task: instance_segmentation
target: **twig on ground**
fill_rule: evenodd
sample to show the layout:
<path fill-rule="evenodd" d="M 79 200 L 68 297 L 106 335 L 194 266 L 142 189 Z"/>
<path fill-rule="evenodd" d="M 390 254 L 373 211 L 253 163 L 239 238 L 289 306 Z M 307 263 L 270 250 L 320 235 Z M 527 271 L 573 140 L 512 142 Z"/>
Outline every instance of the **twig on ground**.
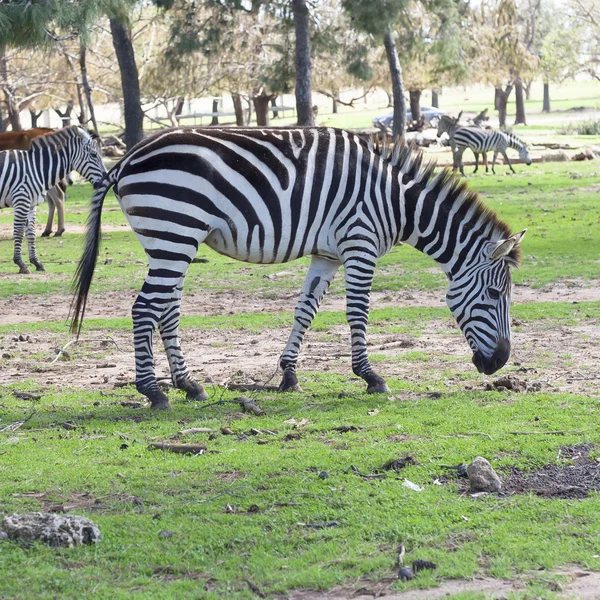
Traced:
<path fill-rule="evenodd" d="M 252 399 L 245 396 L 241 396 L 233 400 L 236 402 L 243 408 L 244 412 L 250 412 L 258 416 L 264 415 L 264 410 Z"/>
<path fill-rule="evenodd" d="M 350 470 L 360 476 L 366 479 L 377 479 L 384 478 L 387 476 L 384 474 L 365 474 L 358 470 L 358 468 L 351 464 L 350 469 Z"/>
<path fill-rule="evenodd" d="M 511 435 L 565 435 L 570 432 L 561 431 L 563 430 L 559 430 L 557 431 L 544 431 L 522 432 L 517 431 L 511 432 L 507 432 Z M 579 433 L 577 432 L 571 432 L 574 433 Z"/>
<path fill-rule="evenodd" d="M 173 452 L 173 453 L 202 455 L 206 450 L 206 444 L 174 444 L 163 442 L 159 443 L 150 443 L 148 448 L 152 450 L 156 449 Z"/>
<path fill-rule="evenodd" d="M 258 586 L 248 579 L 245 580 L 245 581 L 253 593 L 255 594 L 261 598 L 265 598 L 267 597 L 261 590 Z"/>
<path fill-rule="evenodd" d="M 50 364 L 54 364 L 63 354 L 68 347 L 72 344 L 76 345 L 83 342 L 88 343 L 98 342 L 103 343 L 110 342 L 116 346 L 117 350 L 122 351 L 116 341 L 110 336 L 106 338 L 100 339 L 96 339 L 80 340 L 75 338 L 66 343 L 63 347 L 61 347 L 55 358 L 51 362 Z"/>
<path fill-rule="evenodd" d="M 38 411 L 33 411 L 27 418 L 23 420 L 19 420 L 0 427 L 0 432 L 9 431 L 15 431 L 32 418 Z"/>
<path fill-rule="evenodd" d="M 439 437 L 446 438 L 456 438 L 474 436 L 482 436 L 486 437 L 491 441 L 493 441 L 493 439 L 489 434 L 481 432 L 470 432 L 468 433 L 461 433 L 453 435 L 441 436 Z"/>

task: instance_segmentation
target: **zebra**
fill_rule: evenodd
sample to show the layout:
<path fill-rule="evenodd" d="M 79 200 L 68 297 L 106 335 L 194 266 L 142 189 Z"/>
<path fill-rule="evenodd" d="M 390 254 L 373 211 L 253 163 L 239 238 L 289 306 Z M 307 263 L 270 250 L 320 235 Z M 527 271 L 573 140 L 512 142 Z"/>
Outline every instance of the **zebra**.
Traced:
<path fill-rule="evenodd" d="M 48 204 L 48 216 L 46 226 L 40 237 L 49 237 L 52 232 L 52 227 L 56 211 L 58 223 L 54 237 L 60 237 L 65 231 L 65 214 L 64 209 L 67 187 L 69 185 L 73 185 L 73 181 L 68 173 L 66 178 L 58 182 L 57 185 L 49 189 L 46 195 L 46 199 Z"/>
<path fill-rule="evenodd" d="M 446 115 L 441 116 L 438 122 L 437 138 L 440 138 L 445 132 L 449 138 L 441 140 L 442 145 L 450 146 L 453 156 L 453 169 L 455 170 L 459 167 L 458 156 L 458 149 L 453 139 L 453 135 L 456 130 L 462 127 L 459 123 L 462 112 L 462 110 L 456 118 Z M 476 173 L 479 165 L 479 152 L 471 148 L 475 158 L 476 165 L 473 172 Z M 488 165 L 487 152 L 482 152 L 482 161 L 488 173 Z M 482 129 L 482 131 L 489 131 L 479 123 L 475 123 L 475 126 Z M 462 168 L 462 152 L 460 158 L 461 173 L 464 175 Z M 480 113 L 480 116 L 484 113 Z"/>
<path fill-rule="evenodd" d="M 140 142 L 108 172 L 93 195 L 88 220 L 85 247 L 74 276 L 71 330 L 79 335 L 99 250 L 103 201 L 111 186 L 150 263 L 148 274 L 132 308 L 137 390 L 148 398 L 153 409 L 170 409 L 169 399 L 157 386 L 152 349 L 153 335 L 157 325 L 164 344 L 174 386 L 186 392 L 189 399 L 203 400 L 208 397 L 202 386 L 191 378 L 182 353 L 179 336 L 180 306 L 185 274 L 201 242 L 226 256 L 251 263 L 282 263 L 309 255 L 311 262 L 294 315 L 294 323 L 279 362 L 283 375 L 279 390 L 299 390 L 296 368 L 301 343 L 336 272 L 343 264 L 347 304 L 346 314 L 351 332 L 353 372 L 365 380 L 369 394 L 390 391 L 384 379 L 371 367 L 367 353 L 366 334 L 370 291 L 377 260 L 403 241 L 436 259 L 449 279 L 446 301 L 473 352 L 472 362 L 481 373 L 492 374 L 505 364 L 510 354 L 510 328 L 511 268 L 519 263 L 519 247 L 525 231 L 515 234 L 447 169 L 436 175 L 432 164 L 423 165 L 423 155 L 402 144 L 377 146 L 348 131 L 329 128 L 270 128 L 252 129 L 178 128 L 158 133 Z"/>
<path fill-rule="evenodd" d="M 72 126 L 50 134 L 33 139 L 29 150 L 8 150 L 0 152 L 0 208 L 14 207 L 14 262 L 19 268 L 19 273 L 26 274 L 30 271 L 21 258 L 21 249 L 24 233 L 27 238 L 29 250 L 29 259 L 39 272 L 45 270 L 38 258 L 35 245 L 35 213 L 37 205 L 44 200 L 45 192 L 63 180 L 70 171 L 76 170 L 93 184 L 98 183 L 106 172 L 95 137 L 88 131 L 78 126 Z"/>
<path fill-rule="evenodd" d="M 529 166 L 532 162 L 529 154 L 527 145 L 514 134 L 495 130 L 489 130 L 476 126 L 459 126 L 457 120 L 447 131 L 452 145 L 455 149 L 455 157 L 461 172 L 464 176 L 464 167 L 462 163 L 462 156 L 466 148 L 470 148 L 475 153 L 476 164 L 475 173 L 478 169 L 478 154 L 493 151 L 492 171 L 495 175 L 495 164 L 498 153 L 502 154 L 512 172 L 516 173 L 506 153 L 508 147 L 518 150 L 520 158 Z M 441 122 L 438 126 L 438 134 L 444 126 Z"/>

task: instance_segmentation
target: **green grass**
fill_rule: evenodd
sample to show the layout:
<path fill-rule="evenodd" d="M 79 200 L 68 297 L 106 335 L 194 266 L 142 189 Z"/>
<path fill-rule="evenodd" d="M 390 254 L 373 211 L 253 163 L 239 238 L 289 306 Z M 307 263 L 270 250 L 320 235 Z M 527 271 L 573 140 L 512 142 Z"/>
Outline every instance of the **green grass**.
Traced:
<path fill-rule="evenodd" d="M 397 545 L 404 542 L 411 560 L 419 558 L 438 562 L 438 570 L 396 588 L 429 587 L 444 577 L 471 577 L 481 571 L 483 559 L 491 576 L 508 578 L 525 571 L 560 566 L 567 559 L 588 568 L 600 568 L 599 496 L 572 503 L 529 496 L 474 499 L 457 495 L 457 484 L 433 485 L 433 480 L 445 473 L 440 464 L 454 464 L 481 455 L 491 458 L 500 472 L 510 466 L 533 468 L 555 461 L 559 445 L 600 442 L 597 428 L 598 406 L 588 398 L 559 394 L 514 395 L 507 404 L 505 394 L 477 392 L 444 394 L 441 398 L 404 401 L 364 396 L 356 385 L 330 375 L 306 375 L 305 393 L 282 396 L 262 394 L 260 401 L 268 416 L 231 420 L 228 405 L 205 410 L 195 404 L 178 403 L 174 412 L 158 414 L 122 409 L 117 395 L 107 397 L 91 392 L 48 391 L 36 406 L 37 414 L 20 430 L 0 436 L 0 494 L 4 513 L 40 509 L 40 501 L 25 495 L 45 492 L 45 505 L 84 501 L 84 508 L 70 510 L 90 516 L 99 526 L 105 539 L 95 547 L 63 550 L 0 544 L 1 597 L 20 598 L 26 581 L 28 597 L 159 598 L 197 597 L 210 598 L 253 598 L 245 579 L 250 579 L 270 597 L 297 587 L 324 589 L 365 575 L 375 579 L 395 573 Z M 223 434 L 208 442 L 206 433 L 192 436 L 192 441 L 207 441 L 209 453 L 199 457 L 182 456 L 146 449 L 149 441 L 169 439 L 184 427 L 209 427 L 217 431 L 226 424 L 239 435 L 254 428 L 276 432 L 243 441 Z M 409 453 L 419 462 L 400 473 L 388 472 L 382 480 L 364 480 L 349 470 L 351 465 L 372 474 L 388 460 Z M 1 423 L 24 417 L 32 407 L 27 403 L 5 396 Z M 573 431 L 565 436 L 513 436 L 509 431 L 538 429 Z M 299 440 L 284 441 L 285 434 L 297 431 L 284 420 L 309 418 Z M 404 477 L 425 488 L 419 494 L 401 486 Z M 336 527 L 319 530 L 301 524 L 337 521 Z M 334 428 L 343 424 L 356 426 L 359 430 L 340 434 Z M 66 420 L 83 428 L 71 431 L 61 428 Z M 492 437 L 462 437 L 476 430 Z M 352 390 L 354 395 L 339 399 L 339 392 Z M 158 535 L 166 529 L 174 535 L 166 539 Z M 231 515 L 225 512 L 227 503 L 235 509 Z"/>

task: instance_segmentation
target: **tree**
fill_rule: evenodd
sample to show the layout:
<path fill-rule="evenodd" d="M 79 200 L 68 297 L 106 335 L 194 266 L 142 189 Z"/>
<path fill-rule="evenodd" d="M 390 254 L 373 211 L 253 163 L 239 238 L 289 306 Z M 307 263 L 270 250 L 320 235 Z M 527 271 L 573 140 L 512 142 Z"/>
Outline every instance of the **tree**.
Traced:
<path fill-rule="evenodd" d="M 137 73 L 131 40 L 124 25 L 132 9 L 136 7 L 138 0 L 56 0 L 52 2 L 33 3 L 29 0 L 16 0 L 8 6 L 0 3 L 0 47 L 39 47 L 79 36 L 84 47 L 88 42 L 92 25 L 104 16 L 110 17 L 115 49 L 122 72 L 126 135 L 129 145 L 141 140 L 143 118 Z M 80 67 L 85 70 L 85 57 L 82 62 L 80 57 Z"/>
<path fill-rule="evenodd" d="M 404 88 L 402 68 L 398 55 L 396 44 L 397 34 L 393 26 L 398 20 L 401 12 L 406 9 L 409 0 L 372 0 L 368 2 L 361 0 L 343 0 L 343 6 L 353 20 L 355 27 L 368 33 L 378 40 L 382 41 L 385 48 L 387 60 L 389 66 L 394 105 L 393 135 L 395 138 L 404 136 L 406 125 L 406 105 L 404 95 Z"/>
<path fill-rule="evenodd" d="M 315 122 L 312 104 L 311 75 L 310 19 L 309 11 L 307 5 L 306 0 L 292 0 L 292 6 L 294 19 L 295 33 L 295 52 L 296 82 L 295 89 L 298 124 L 305 126 L 313 126 Z"/>

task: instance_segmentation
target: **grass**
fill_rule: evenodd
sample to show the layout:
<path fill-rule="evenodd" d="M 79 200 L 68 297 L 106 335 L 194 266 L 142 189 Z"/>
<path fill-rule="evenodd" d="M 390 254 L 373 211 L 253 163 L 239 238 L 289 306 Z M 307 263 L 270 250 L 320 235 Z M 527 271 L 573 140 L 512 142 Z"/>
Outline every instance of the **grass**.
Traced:
<path fill-rule="evenodd" d="M 431 587 L 441 577 L 470 578 L 484 567 L 492 577 L 510 577 L 525 571 L 560 566 L 565 560 L 598 570 L 599 496 L 573 503 L 530 496 L 474 499 L 457 495 L 457 484 L 431 485 L 434 479 L 445 473 L 440 464 L 455 464 L 477 455 L 489 456 L 500 471 L 510 466 L 533 468 L 554 461 L 559 445 L 600 442 L 600 436 L 592 424 L 597 418 L 597 406 L 587 398 L 558 394 L 520 395 L 474 392 L 406 401 L 364 396 L 358 389 L 341 401 L 337 395 L 354 387 L 334 376 L 315 375 L 314 383 L 305 384 L 305 393 L 276 397 L 265 393 L 260 400 L 269 416 L 231 420 L 230 410 L 179 403 L 174 413 L 158 414 L 123 409 L 117 400 L 89 392 L 48 391 L 25 427 L 0 439 L 0 476 L 3 512 L 35 510 L 45 505 L 83 504 L 77 512 L 89 515 L 102 530 L 105 539 L 95 547 L 57 550 L 36 545 L 29 549 L 5 543 L 0 546 L 1 592 L 4 598 L 22 597 L 24 581 L 31 597 L 80 597 L 92 593 L 99 598 L 175 598 L 199 593 L 204 598 L 253 598 L 245 579 L 249 579 L 270 597 L 294 588 L 327 589 L 335 584 L 365 576 L 377 579 L 395 573 L 396 547 L 404 542 L 412 560 L 419 558 L 438 562 L 439 570 L 397 588 Z M 191 440 L 208 442 L 208 454 L 192 457 L 147 450 L 148 442 L 176 437 L 184 422 L 186 427 L 232 428 L 238 436 L 254 428 L 276 432 L 243 441 L 224 434 L 209 442 L 206 434 L 197 434 Z M 363 480 L 349 469 L 352 464 L 367 474 L 376 471 L 389 459 L 410 453 L 418 463 L 397 474 L 388 471 L 382 480 Z M 1 414 L 4 423 L 21 417 L 33 407 L 12 398 Z M 508 432 L 535 428 L 541 431 L 562 430 L 574 432 L 563 436 L 513 436 Z M 402 487 L 404 477 L 425 488 L 421 494 Z M 298 431 L 284 422 L 293 417 L 310 421 Z M 319 530 L 301 524 L 335 521 L 337 526 Z M 343 424 L 359 428 L 344 434 L 334 429 Z M 61 428 L 65 420 L 82 428 L 70 431 Z M 301 439 L 285 441 L 286 434 L 300 431 Z M 492 437 L 461 435 L 480 430 Z M 162 538 L 160 531 L 171 531 L 172 537 Z M 539 415 L 545 415 L 541 425 L 533 423 Z M 44 492 L 42 500 L 27 496 Z"/>

